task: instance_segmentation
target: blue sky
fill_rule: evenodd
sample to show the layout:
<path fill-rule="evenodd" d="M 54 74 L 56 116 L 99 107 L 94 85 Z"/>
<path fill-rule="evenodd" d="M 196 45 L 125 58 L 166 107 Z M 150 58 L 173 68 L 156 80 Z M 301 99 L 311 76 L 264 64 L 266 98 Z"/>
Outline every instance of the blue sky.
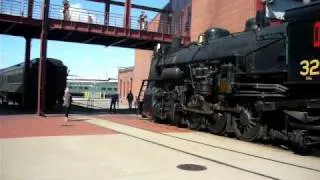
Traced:
<path fill-rule="evenodd" d="M 48 41 L 48 51 L 47 56 L 53 58 L 61 59 L 68 67 L 72 75 L 77 75 L 83 77 L 100 78 L 113 77 L 117 78 L 118 67 L 134 66 L 134 50 L 125 48 L 109 47 L 76 43 L 71 43 L 55 41 Z M 6 67 L 19 63 L 24 62 L 25 46 L 25 42 L 24 38 L 4 35 L 0 35 L 0 69 Z M 70 0 L 71 5 L 85 9 L 103 11 L 104 7 L 102 3 L 89 2 L 84 0 Z M 147 6 L 160 8 L 164 7 L 168 0 L 133 0 L 133 3 Z M 33 39 L 32 42 L 31 58 L 37 58 L 40 54 L 40 41 L 37 39 Z M 123 7 L 111 6 L 111 13 L 123 14 Z M 141 10 L 132 10 L 132 16 L 138 16 Z M 51 0 L 51 4 L 61 4 L 63 0 Z M 148 13 L 148 18 L 152 18 L 156 13 Z M 124 0 L 116 0 L 120 1 L 124 2 Z"/>

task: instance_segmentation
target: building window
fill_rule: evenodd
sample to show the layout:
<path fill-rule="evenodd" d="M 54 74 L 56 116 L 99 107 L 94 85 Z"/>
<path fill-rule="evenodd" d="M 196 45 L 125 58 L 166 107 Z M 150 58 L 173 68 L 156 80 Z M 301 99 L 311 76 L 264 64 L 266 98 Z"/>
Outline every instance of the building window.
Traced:
<path fill-rule="evenodd" d="M 103 88 L 100 89 L 103 91 L 105 91 L 107 89 L 103 87 Z"/>
<path fill-rule="evenodd" d="M 85 91 L 86 90 L 90 89 L 88 87 L 84 87 Z"/>
<path fill-rule="evenodd" d="M 117 88 L 114 88 L 114 91 L 117 91 Z"/>
<path fill-rule="evenodd" d="M 129 81 L 127 81 L 127 82 L 127 93 L 125 94 L 128 94 L 130 90 L 130 89 L 129 86 L 130 88 Z"/>
<path fill-rule="evenodd" d="M 122 97 L 122 88 L 123 90 L 122 84 L 122 80 L 120 80 L 120 85 L 119 83 L 120 89 L 119 93 L 120 91 L 120 97 Z"/>
<path fill-rule="evenodd" d="M 125 97 L 126 91 L 126 85 L 124 81 L 123 84 L 123 96 L 121 97 Z"/>
<path fill-rule="evenodd" d="M 111 88 L 107 88 L 108 91 L 111 91 L 113 89 Z"/>

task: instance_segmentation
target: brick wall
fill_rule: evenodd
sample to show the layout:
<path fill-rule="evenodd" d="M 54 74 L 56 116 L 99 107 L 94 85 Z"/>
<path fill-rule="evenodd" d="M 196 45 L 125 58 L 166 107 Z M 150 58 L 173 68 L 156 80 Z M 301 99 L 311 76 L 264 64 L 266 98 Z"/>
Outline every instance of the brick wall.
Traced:
<path fill-rule="evenodd" d="M 134 76 L 133 80 L 133 84 L 132 91 L 135 99 L 137 95 L 138 96 L 142 81 L 142 80 L 147 79 L 149 74 L 152 55 L 153 52 L 152 51 L 144 50 L 135 50 L 135 64 L 133 72 Z"/>
<path fill-rule="evenodd" d="M 192 0 L 192 7 L 191 30 L 191 40 L 193 41 L 197 40 L 199 35 L 207 29 L 211 27 L 221 27 L 226 29 L 232 32 L 239 32 L 244 30 L 246 20 L 252 17 L 255 17 L 256 13 L 256 8 L 257 0 L 197 0 Z"/>
<path fill-rule="evenodd" d="M 130 90 L 132 90 L 133 86 L 134 72 L 133 74 L 134 68 L 132 67 L 128 67 L 130 68 L 120 69 L 119 68 L 118 75 L 118 90 L 119 98 L 120 102 L 126 102 L 126 97 Z"/>

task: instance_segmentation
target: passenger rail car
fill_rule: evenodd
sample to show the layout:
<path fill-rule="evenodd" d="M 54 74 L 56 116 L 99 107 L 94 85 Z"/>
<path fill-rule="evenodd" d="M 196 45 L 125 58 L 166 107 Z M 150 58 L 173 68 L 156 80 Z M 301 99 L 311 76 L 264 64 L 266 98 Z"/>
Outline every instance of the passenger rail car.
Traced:
<path fill-rule="evenodd" d="M 67 68 L 61 61 L 56 59 L 48 58 L 46 62 L 46 107 L 50 108 L 57 104 L 62 104 L 64 92 L 65 87 L 66 89 Z M 7 103 L 10 101 L 18 102 L 22 106 L 22 102 L 24 93 L 24 63 L 22 63 L 0 70 L 0 95 L 3 103 Z M 35 109 L 37 104 L 38 78 L 38 68 L 39 58 L 31 60 L 29 70 L 28 69 L 27 88 L 25 98 L 27 98 L 27 103 L 24 107 L 30 109 Z"/>
<path fill-rule="evenodd" d="M 280 140 L 287 143 L 292 148 L 297 151 L 304 151 L 319 147 L 320 139 L 320 2 L 305 5 L 299 8 L 288 10 L 286 16 L 287 22 L 277 26 L 268 26 L 264 27 L 248 26 L 244 32 L 232 34 L 222 28 L 214 28 L 204 32 L 203 41 L 183 47 L 173 43 L 171 47 L 161 46 L 154 51 L 149 78 L 148 86 L 144 94 L 143 111 L 144 115 L 150 116 L 159 121 L 168 121 L 176 125 L 186 124 L 189 128 L 196 129 L 203 127 L 207 128 L 211 133 L 219 135 L 234 133 L 240 140 L 255 141 L 260 139 L 271 140 Z"/>

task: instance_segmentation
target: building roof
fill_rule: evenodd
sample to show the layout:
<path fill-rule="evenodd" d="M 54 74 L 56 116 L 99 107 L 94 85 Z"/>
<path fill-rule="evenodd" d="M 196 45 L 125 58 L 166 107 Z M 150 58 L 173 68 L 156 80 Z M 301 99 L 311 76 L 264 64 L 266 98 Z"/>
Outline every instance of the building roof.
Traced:
<path fill-rule="evenodd" d="M 119 74 L 120 73 L 132 71 L 134 70 L 134 66 L 130 66 L 132 67 L 123 67 L 119 68 L 118 72 L 119 70 Z"/>
<path fill-rule="evenodd" d="M 117 83 L 117 80 L 111 79 L 104 79 L 106 80 L 98 79 L 83 79 L 77 78 L 79 79 L 69 79 L 66 81 L 71 82 L 81 82 L 96 83 Z"/>

